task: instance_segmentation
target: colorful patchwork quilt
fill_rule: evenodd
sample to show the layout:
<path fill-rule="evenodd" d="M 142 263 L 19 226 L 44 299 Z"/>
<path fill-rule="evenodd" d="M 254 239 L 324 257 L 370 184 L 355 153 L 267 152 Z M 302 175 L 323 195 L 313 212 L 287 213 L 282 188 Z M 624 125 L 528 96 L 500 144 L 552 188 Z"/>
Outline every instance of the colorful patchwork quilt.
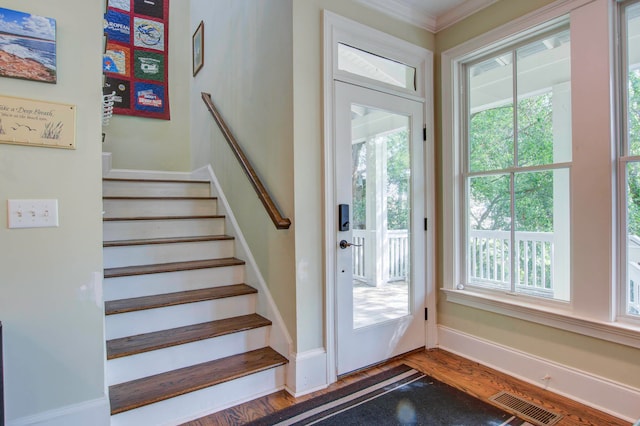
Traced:
<path fill-rule="evenodd" d="M 108 0 L 104 21 L 104 32 L 107 39 L 103 61 L 105 80 L 103 92 L 106 96 L 115 92 L 113 113 L 118 114 L 170 120 L 168 89 L 168 44 L 169 0 Z"/>

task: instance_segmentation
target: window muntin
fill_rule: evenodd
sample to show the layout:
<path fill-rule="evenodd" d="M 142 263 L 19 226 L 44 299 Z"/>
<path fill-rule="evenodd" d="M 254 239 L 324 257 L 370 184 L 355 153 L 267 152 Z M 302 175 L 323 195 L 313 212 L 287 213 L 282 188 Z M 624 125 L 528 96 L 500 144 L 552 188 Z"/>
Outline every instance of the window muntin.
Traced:
<path fill-rule="evenodd" d="M 465 66 L 467 112 L 465 169 L 463 173 L 466 191 L 466 275 L 466 285 L 564 301 L 570 300 L 569 275 L 569 169 L 571 158 L 570 43 L 567 29 L 545 34 L 534 39 L 469 62 Z"/>

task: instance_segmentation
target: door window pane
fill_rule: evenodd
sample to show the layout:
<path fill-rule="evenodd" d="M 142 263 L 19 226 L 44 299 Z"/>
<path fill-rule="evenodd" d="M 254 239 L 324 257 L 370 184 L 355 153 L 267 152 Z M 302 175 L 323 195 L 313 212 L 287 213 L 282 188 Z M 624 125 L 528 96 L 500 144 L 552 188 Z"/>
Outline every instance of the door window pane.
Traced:
<path fill-rule="evenodd" d="M 361 105 L 353 104 L 351 109 L 352 115 L 352 171 L 353 241 L 357 246 L 351 246 L 353 261 L 353 327 L 360 328 L 409 315 L 410 273 L 410 184 L 411 170 L 409 117 Z"/>

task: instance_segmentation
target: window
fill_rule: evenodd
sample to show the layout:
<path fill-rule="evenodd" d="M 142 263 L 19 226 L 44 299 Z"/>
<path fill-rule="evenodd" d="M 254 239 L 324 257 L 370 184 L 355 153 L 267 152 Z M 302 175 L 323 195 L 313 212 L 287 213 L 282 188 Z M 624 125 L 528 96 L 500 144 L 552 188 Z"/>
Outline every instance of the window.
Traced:
<path fill-rule="evenodd" d="M 564 28 L 521 41 L 479 58 L 471 58 L 462 64 L 466 85 L 463 95 L 466 99 L 466 120 L 464 144 L 466 155 L 462 177 L 465 182 L 466 267 L 465 285 L 563 301 L 570 301 L 569 275 L 570 237 L 569 185 L 571 153 L 570 33 Z"/>
<path fill-rule="evenodd" d="M 625 205 L 621 209 L 623 218 L 620 222 L 624 225 L 622 239 L 623 264 L 621 268 L 620 317 L 640 318 L 640 299 L 639 295 L 640 271 L 640 46 L 638 42 L 640 37 L 640 1 L 623 2 L 619 12 L 622 50 L 620 56 L 622 64 L 621 88 L 623 103 L 622 107 L 621 140 L 619 155 L 620 160 L 619 176 L 623 181 L 624 194 L 620 197 Z"/>
<path fill-rule="evenodd" d="M 416 68 L 350 46 L 342 43 L 338 43 L 338 70 L 345 71 L 363 77 L 387 84 L 415 91 L 416 89 Z"/>
<path fill-rule="evenodd" d="M 640 39 L 640 0 L 621 1 L 619 26 L 623 34 L 620 67 L 623 114 L 616 121 L 613 95 L 615 34 L 612 1 L 570 0 L 554 2 L 442 53 L 442 156 L 443 162 L 442 265 L 443 291 L 448 303 L 455 303 L 640 348 L 640 315 L 637 310 L 640 302 L 640 92 Z M 620 152 L 617 160 L 615 134 L 621 134 Z"/>

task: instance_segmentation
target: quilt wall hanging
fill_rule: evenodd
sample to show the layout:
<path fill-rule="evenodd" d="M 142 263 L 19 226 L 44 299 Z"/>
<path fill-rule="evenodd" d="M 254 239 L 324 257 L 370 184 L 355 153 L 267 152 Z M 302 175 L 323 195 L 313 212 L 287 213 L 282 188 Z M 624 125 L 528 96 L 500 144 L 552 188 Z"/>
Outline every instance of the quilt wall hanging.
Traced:
<path fill-rule="evenodd" d="M 114 114 L 137 116 L 170 120 L 168 69 L 168 50 L 169 0 L 108 0 L 104 21 L 104 30 L 106 42 L 103 64 L 103 70 L 105 75 L 103 93 L 109 95 L 115 92 L 113 110 Z"/>

